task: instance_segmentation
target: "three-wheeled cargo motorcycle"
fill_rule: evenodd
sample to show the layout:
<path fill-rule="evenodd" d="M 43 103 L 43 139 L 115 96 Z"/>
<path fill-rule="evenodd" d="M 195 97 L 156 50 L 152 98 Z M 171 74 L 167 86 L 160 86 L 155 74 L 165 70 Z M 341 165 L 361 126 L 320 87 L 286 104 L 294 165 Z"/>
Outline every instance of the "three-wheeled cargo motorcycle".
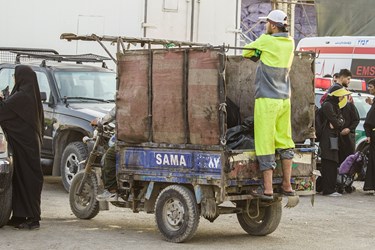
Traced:
<path fill-rule="evenodd" d="M 62 34 L 63 39 L 72 40 L 99 41 L 102 46 L 105 41 L 118 43 L 117 57 L 116 140 L 118 200 L 110 203 L 119 207 L 129 208 L 136 212 L 142 211 L 155 214 L 157 227 L 165 240 L 172 242 L 181 242 L 189 240 L 197 230 L 200 216 L 212 222 L 221 214 L 235 213 L 242 228 L 250 235 L 268 235 L 278 228 L 282 212 L 282 194 L 278 193 L 282 180 L 282 174 L 280 160 L 274 172 L 273 182 L 275 193 L 273 201 L 262 201 L 256 194 L 262 187 L 262 176 L 257 163 L 254 148 L 233 149 L 227 146 L 227 116 L 231 111 L 227 109 L 226 100 L 230 99 L 238 106 L 241 119 L 252 116 L 254 104 L 254 75 L 257 64 L 240 56 L 231 56 L 228 51 L 238 48 L 174 41 L 103 36 L 77 36 L 73 34 Z M 314 142 L 314 96 L 313 75 L 311 68 L 314 58 L 313 54 L 296 52 L 294 62 L 290 73 L 292 85 L 292 109 L 293 139 L 296 144 L 292 170 L 292 185 L 299 195 L 315 195 L 315 179 L 314 175 L 316 156 Z M 72 210 L 77 217 L 83 219 L 90 219 L 98 215 L 101 205 L 95 198 L 102 188 L 100 177 L 100 160 L 106 147 L 97 145 L 100 150 L 92 150 L 84 171 L 74 178 L 70 191 L 70 201 Z M 297 197 L 288 197 L 287 207 L 293 207 L 300 201 Z M 110 138 L 103 131 L 98 133 L 103 138 Z M 135 49 L 127 49 L 135 44 L 140 45 Z"/>

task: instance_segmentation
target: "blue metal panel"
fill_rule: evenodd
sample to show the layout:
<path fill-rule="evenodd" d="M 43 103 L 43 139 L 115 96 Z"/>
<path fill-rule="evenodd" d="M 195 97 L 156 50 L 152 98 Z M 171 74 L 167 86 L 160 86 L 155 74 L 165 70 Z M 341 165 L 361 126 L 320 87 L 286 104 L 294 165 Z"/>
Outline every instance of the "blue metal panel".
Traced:
<path fill-rule="evenodd" d="M 196 168 L 197 171 L 202 172 L 213 172 L 220 173 L 222 168 L 221 155 L 212 153 L 212 154 L 197 152 L 198 153 L 194 153 L 194 161 Z"/>
<path fill-rule="evenodd" d="M 162 167 L 167 168 L 176 168 L 174 167 L 192 169 L 193 167 L 193 161 L 192 159 L 193 157 L 191 152 L 181 151 L 157 151 L 149 150 L 148 152 L 147 150 L 148 158 L 148 165 L 143 167 L 149 168 L 153 168 L 157 167 L 158 168 Z"/>
<path fill-rule="evenodd" d="M 139 168 L 144 170 L 149 169 L 153 169 L 182 172 L 191 171 L 201 173 L 221 173 L 222 164 L 221 155 L 220 153 L 210 153 L 198 151 L 186 150 L 157 150 L 149 149 L 127 148 L 122 152 L 124 158 L 123 161 L 126 169 Z"/>
<path fill-rule="evenodd" d="M 124 157 L 124 163 L 126 167 L 132 167 L 145 166 L 147 161 L 146 160 L 146 152 L 145 150 L 133 149 L 128 149 L 124 151 L 125 156 Z"/>

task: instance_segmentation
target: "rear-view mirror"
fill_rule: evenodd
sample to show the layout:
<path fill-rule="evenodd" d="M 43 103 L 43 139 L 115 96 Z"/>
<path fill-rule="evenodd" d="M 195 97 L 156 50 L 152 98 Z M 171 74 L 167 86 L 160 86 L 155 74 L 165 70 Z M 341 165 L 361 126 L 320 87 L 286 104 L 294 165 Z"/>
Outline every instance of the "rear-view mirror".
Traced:
<path fill-rule="evenodd" d="M 43 102 L 45 102 L 47 100 L 47 96 L 46 92 L 40 92 L 41 100 Z"/>

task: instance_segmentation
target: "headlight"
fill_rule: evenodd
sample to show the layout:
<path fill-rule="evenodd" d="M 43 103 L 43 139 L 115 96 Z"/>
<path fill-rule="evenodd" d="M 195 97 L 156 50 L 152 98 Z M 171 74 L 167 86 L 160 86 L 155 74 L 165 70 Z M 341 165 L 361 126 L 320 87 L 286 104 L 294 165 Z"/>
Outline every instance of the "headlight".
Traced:
<path fill-rule="evenodd" d="M 6 138 L 4 134 L 0 134 L 0 153 L 3 153 L 7 152 L 7 143 Z"/>
<path fill-rule="evenodd" d="M 5 160 L 0 160 L 0 174 L 8 174 L 10 171 L 10 166 L 9 161 Z"/>

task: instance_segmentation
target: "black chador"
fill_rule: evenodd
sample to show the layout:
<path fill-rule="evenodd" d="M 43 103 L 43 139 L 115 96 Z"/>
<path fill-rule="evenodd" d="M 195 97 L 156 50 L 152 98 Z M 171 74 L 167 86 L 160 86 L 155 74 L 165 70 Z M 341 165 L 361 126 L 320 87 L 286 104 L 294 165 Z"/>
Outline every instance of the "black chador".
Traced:
<path fill-rule="evenodd" d="M 41 213 L 40 205 L 41 201 L 41 194 L 43 182 L 43 177 L 40 160 L 41 146 L 43 130 L 43 112 L 39 89 L 35 72 L 29 67 L 24 65 L 20 65 L 15 67 L 15 85 L 9 97 L 5 100 L 0 101 L 0 124 L 6 135 L 13 157 L 14 172 L 13 179 L 12 210 L 12 218 L 22 218 L 26 224 L 24 225 L 31 227 L 27 223 L 31 221 L 39 224 Z"/>
<path fill-rule="evenodd" d="M 375 190 L 375 129 L 375 98 L 371 107 L 367 114 L 364 125 L 365 132 L 367 137 L 370 137 L 369 156 L 367 168 L 364 185 L 363 190 L 367 191 L 370 190 Z"/>

